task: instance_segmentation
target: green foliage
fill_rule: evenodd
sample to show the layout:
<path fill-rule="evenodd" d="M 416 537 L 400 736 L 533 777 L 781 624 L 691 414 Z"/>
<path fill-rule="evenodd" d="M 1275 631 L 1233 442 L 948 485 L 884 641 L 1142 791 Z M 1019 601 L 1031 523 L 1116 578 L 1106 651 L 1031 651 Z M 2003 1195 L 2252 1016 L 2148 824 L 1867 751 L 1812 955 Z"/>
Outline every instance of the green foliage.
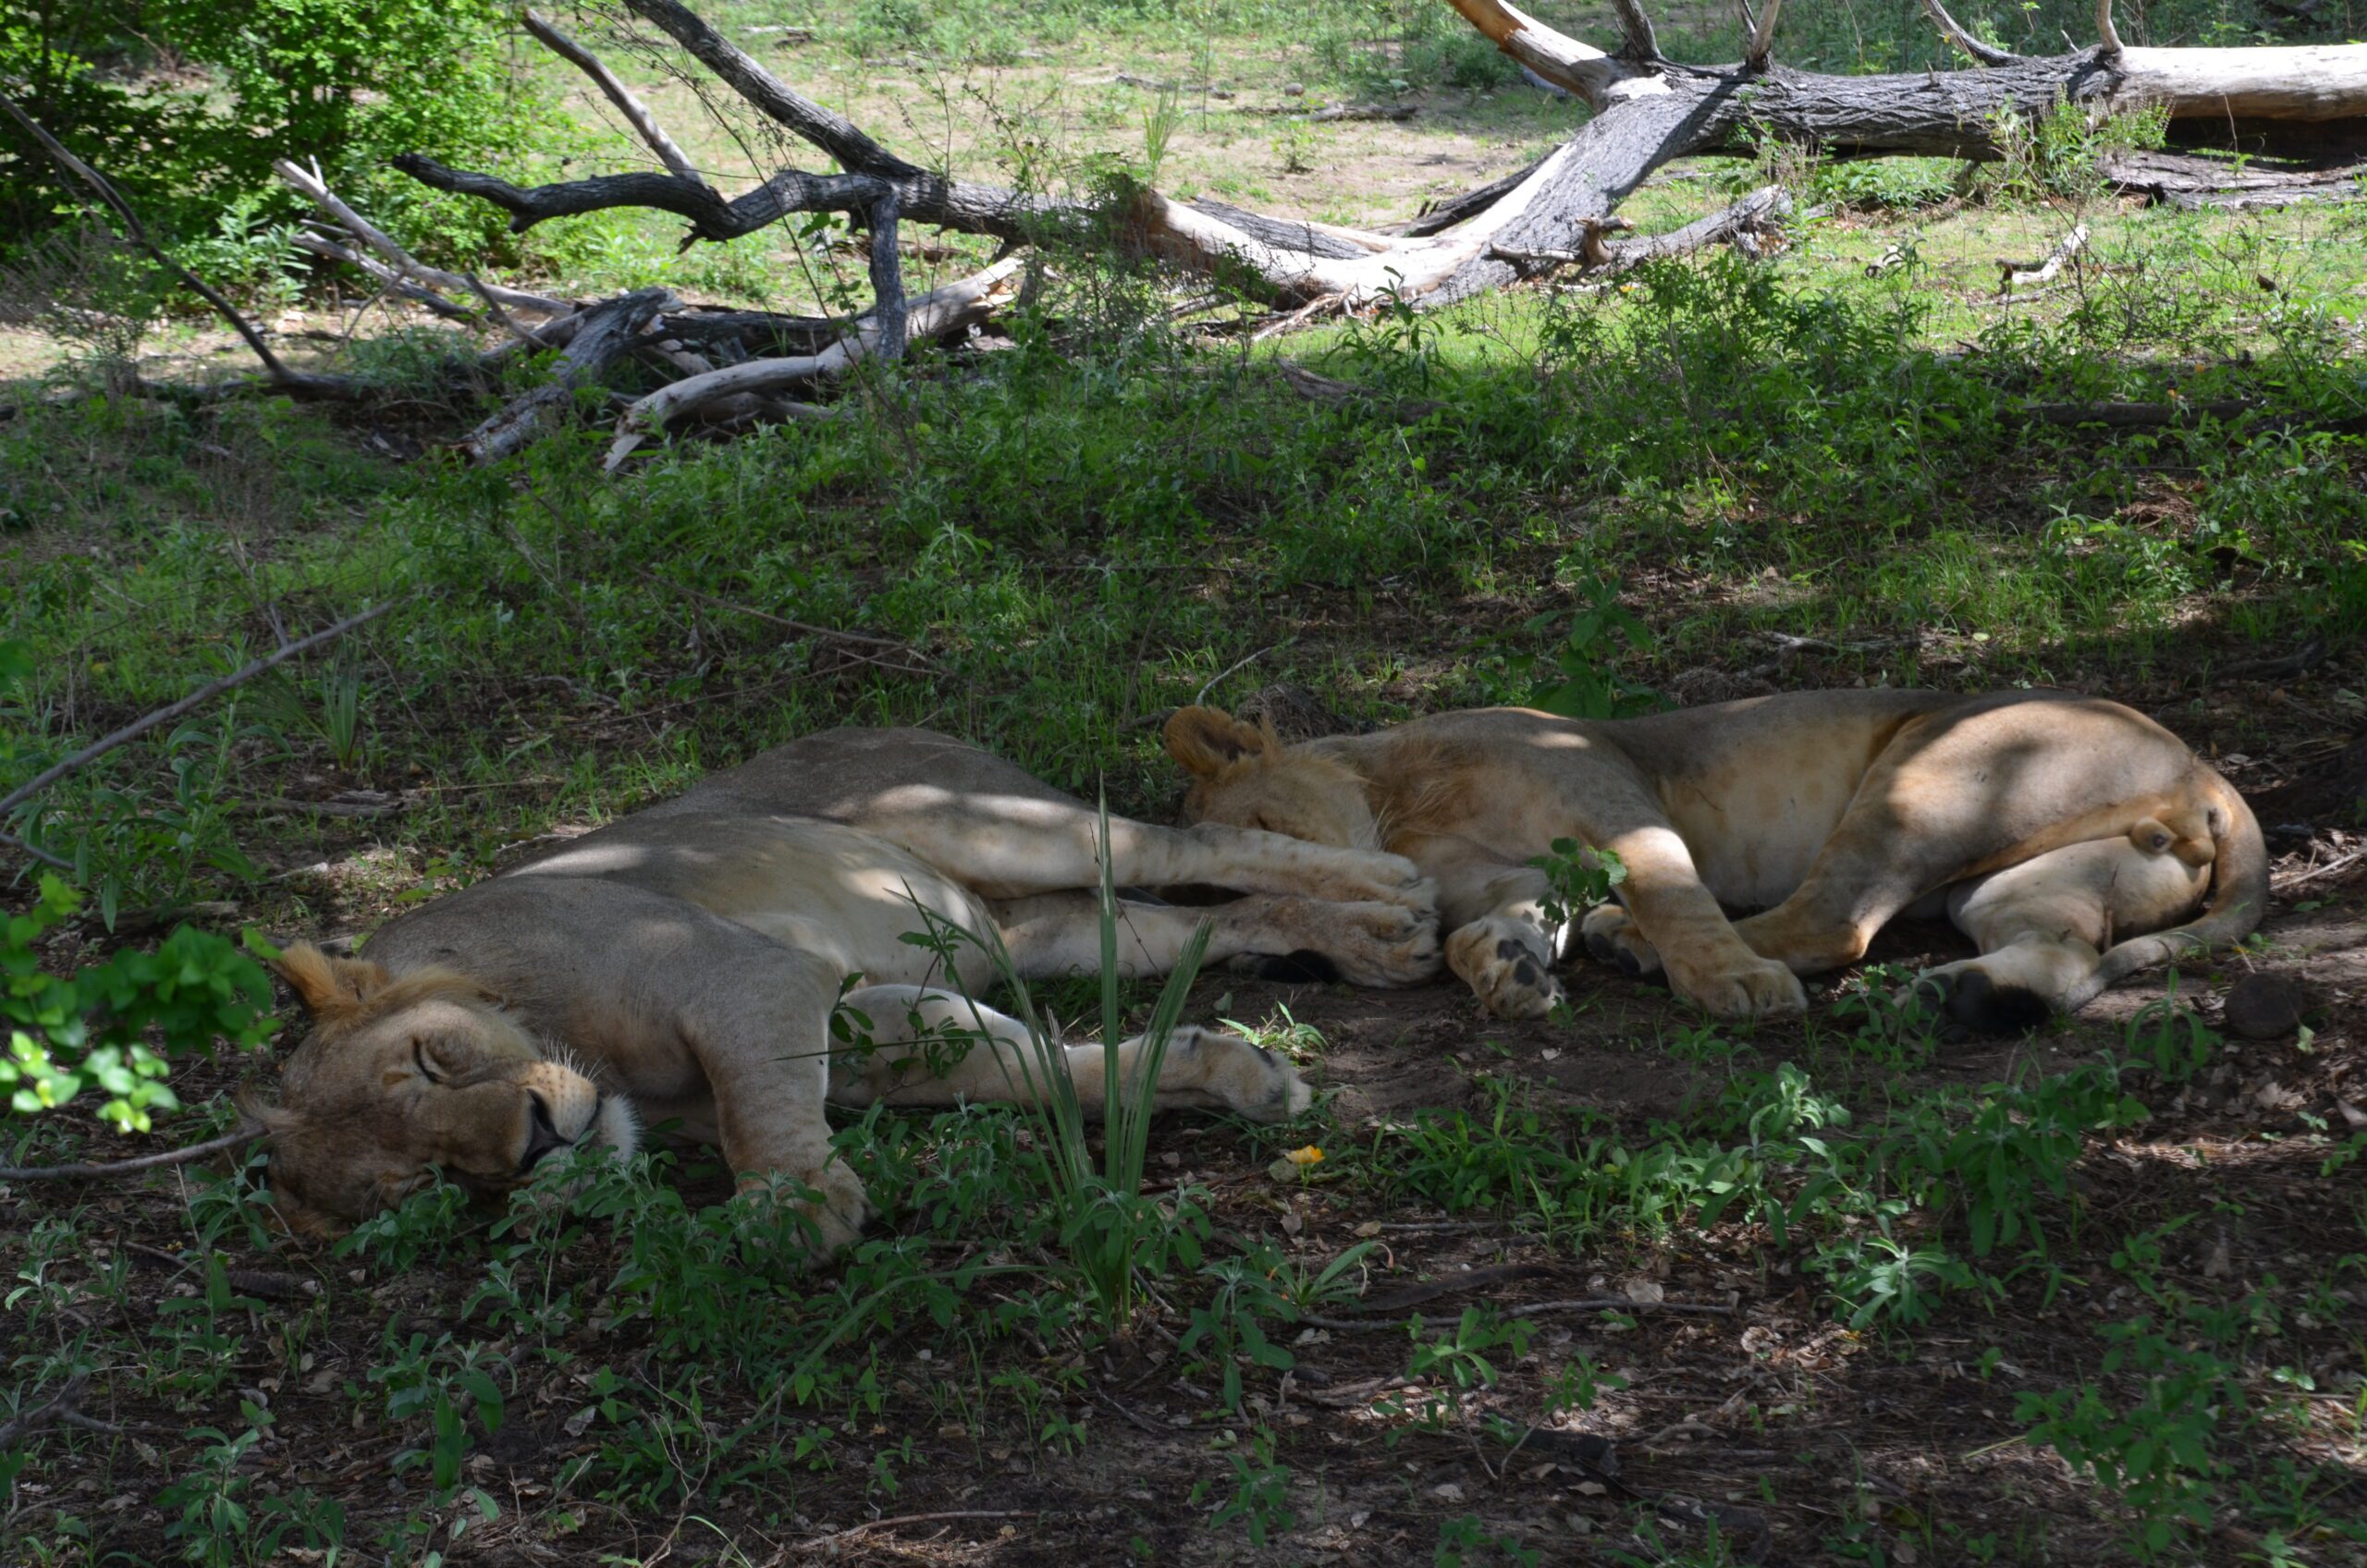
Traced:
<path fill-rule="evenodd" d="M 1043 1137 L 1053 1201 L 1062 1213 L 1061 1242 L 1107 1327 L 1114 1329 L 1132 1318 L 1147 1280 L 1163 1276 L 1174 1263 L 1196 1268 L 1209 1227 L 1207 1215 L 1188 1194 L 1165 1203 L 1142 1190 L 1148 1132 L 1161 1064 L 1213 930 L 1205 921 L 1185 944 L 1155 1002 L 1133 1072 L 1122 1070 L 1121 1046 L 1125 1042 L 1120 991 L 1118 903 L 1112 876 L 1107 802 L 1098 811 L 1100 984 L 1103 1065 L 1102 1158 L 1092 1158 L 1085 1113 L 1063 1046 L 1041 1023 L 1024 984 L 994 929 L 970 934 L 921 913 L 928 930 L 905 938 L 937 951 L 949 974 L 959 974 L 955 946 L 974 940 L 986 951 L 1027 1034 L 1027 1074 L 1036 1092 L 1028 1109 Z"/>
<path fill-rule="evenodd" d="M 1442 1521 L 1433 1558 L 1434 1568 L 1491 1568 L 1499 1563 L 1508 1568 L 1537 1568 L 1543 1559 L 1539 1551 L 1522 1545 L 1517 1535 L 1491 1531 L 1480 1517 L 1466 1514 Z"/>
<path fill-rule="evenodd" d="M 11 1109 L 24 1116 L 71 1104 L 88 1085 L 104 1096 L 96 1114 L 124 1131 L 150 1131 L 153 1114 L 179 1109 L 167 1082 L 173 1061 L 227 1040 L 238 1050 L 260 1050 L 276 1028 L 269 983 L 256 961 L 222 937 L 180 925 L 152 953 L 125 949 L 67 977 L 43 972 L 36 945 L 43 935 L 76 912 L 80 896 L 55 876 L 42 876 L 39 902 L 6 920 L 0 971 L 7 979 L 0 1013 L 10 1034 L 7 1055 L 0 1060 L 0 1084 L 11 1085 Z M 145 1037 L 152 1029 L 162 1036 L 161 1050 L 152 1050 Z"/>
<path fill-rule="evenodd" d="M 101 918 L 111 928 L 126 892 L 168 905 L 182 900 L 206 873 L 243 880 L 257 871 L 231 837 L 228 779 L 236 773 L 235 749 L 242 736 L 235 699 L 215 720 L 195 716 L 167 730 L 161 743 L 165 778 L 123 778 L 110 770 L 123 756 L 104 758 L 13 807 L 5 827 L 28 843 L 72 863 L 75 881 L 96 889 Z M 41 739 L 45 717 L 35 705 L 29 679 L 39 668 L 23 643 L 0 643 L 0 785 L 13 784 L 46 770 L 57 758 Z"/>
<path fill-rule="evenodd" d="M 1584 916 L 1588 911 L 1613 899 L 1613 889 L 1626 879 L 1625 864 L 1614 851 L 1587 846 L 1575 839 L 1564 838 L 1552 840 L 1548 854 L 1531 859 L 1528 864 L 1545 873 L 1550 891 L 1540 907 L 1548 926 L 1557 926 Z"/>
<path fill-rule="evenodd" d="M 1234 1442 L 1226 1452 L 1234 1486 L 1231 1494 L 1216 1508 L 1210 1518 L 1211 1528 L 1240 1524 L 1254 1548 L 1264 1548 L 1271 1535 L 1291 1529 L 1297 1521 L 1289 1505 L 1290 1471 L 1276 1461 L 1274 1433 L 1262 1425 L 1253 1430 L 1246 1443 Z M 1205 1496 L 1208 1484 L 1196 1483 L 1193 1494 L 1195 1501 Z"/>
<path fill-rule="evenodd" d="M 1506 662 L 1515 674 L 1530 676 L 1535 682 L 1525 704 L 1569 717 L 1600 719 L 1627 717 L 1662 706 L 1655 692 L 1618 677 L 1608 668 L 1615 638 L 1636 650 L 1649 646 L 1651 636 L 1642 621 L 1620 603 L 1618 579 L 1606 577 L 1580 585 L 1581 609 L 1569 622 L 1559 644 L 1544 655 L 1515 655 Z M 1530 619 L 1526 630 L 1533 637 L 1552 629 L 1559 619 L 1550 611 Z"/>
<path fill-rule="evenodd" d="M 20 101 L 60 141 L 105 172 L 156 231 L 195 242 L 209 263 L 241 264 L 237 279 L 267 279 L 289 260 L 283 226 L 297 208 L 268 171 L 274 157 L 317 160 L 334 186 L 424 252 L 479 257 L 500 248 L 506 221 L 485 204 L 437 195 L 383 168 L 393 153 L 423 150 L 460 166 L 501 165 L 550 138 L 552 106 L 514 78 L 504 40 L 510 16 L 496 0 L 49 0 L 0 18 L 0 80 L 21 84 Z M 31 236 L 88 201 L 14 125 L 0 129 L 0 232 Z M 155 75 L 167 60 L 202 74 L 200 82 Z"/>

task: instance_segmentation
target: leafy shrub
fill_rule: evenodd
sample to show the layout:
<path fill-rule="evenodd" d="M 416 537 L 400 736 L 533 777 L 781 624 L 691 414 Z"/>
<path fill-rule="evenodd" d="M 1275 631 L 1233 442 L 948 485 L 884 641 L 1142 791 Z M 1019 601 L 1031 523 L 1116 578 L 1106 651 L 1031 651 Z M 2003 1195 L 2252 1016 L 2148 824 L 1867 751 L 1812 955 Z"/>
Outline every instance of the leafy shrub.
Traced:
<path fill-rule="evenodd" d="M 111 178 L 156 228 L 175 237 L 221 239 L 215 221 L 222 212 L 246 210 L 258 227 L 292 216 L 296 202 L 270 176 L 274 157 L 317 161 L 334 184 L 427 252 L 480 255 L 499 245 L 505 223 L 487 204 L 438 195 L 382 169 L 390 154 L 418 149 L 456 164 L 497 165 L 524 153 L 531 135 L 547 141 L 551 107 L 515 78 L 502 39 L 510 22 L 497 0 L 59 0 L 34 12 L 14 7 L 0 22 L 0 76 L 36 120 Z M 88 201 L 12 123 L 0 128 L 0 233 L 31 237 Z M 251 261 L 285 254 L 264 247 Z M 180 67 L 167 86 L 162 67 Z"/>
<path fill-rule="evenodd" d="M 259 965 L 227 940 L 186 926 L 176 929 L 153 954 L 126 949 L 67 978 L 43 972 L 33 945 L 41 935 L 74 913 L 80 897 L 55 876 L 43 876 L 37 905 L 7 920 L 0 948 L 0 974 L 6 977 L 0 1013 L 10 1034 L 7 1055 L 0 1060 L 0 1084 L 11 1086 L 11 1109 L 25 1115 L 70 1104 L 89 1084 L 108 1096 L 99 1116 L 124 1130 L 149 1131 L 152 1110 L 175 1110 L 178 1104 L 166 1082 L 171 1060 L 227 1037 L 241 1049 L 259 1049 L 273 1031 L 270 987 Z M 164 1035 L 164 1055 L 156 1054 L 142 1039 L 152 1026 Z"/>

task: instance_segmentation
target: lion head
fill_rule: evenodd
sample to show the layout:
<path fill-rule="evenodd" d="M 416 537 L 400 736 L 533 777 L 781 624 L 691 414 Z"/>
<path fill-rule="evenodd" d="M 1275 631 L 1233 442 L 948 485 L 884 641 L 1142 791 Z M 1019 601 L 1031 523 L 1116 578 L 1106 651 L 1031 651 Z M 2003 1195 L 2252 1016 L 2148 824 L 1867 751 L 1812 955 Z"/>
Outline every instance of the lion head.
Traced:
<path fill-rule="evenodd" d="M 1368 851 L 1384 850 L 1380 827 L 1368 803 L 1364 780 L 1353 769 L 1309 746 L 1285 746 L 1269 722 L 1253 726 L 1218 709 L 1189 705 L 1171 715 L 1162 734 L 1170 754 L 1193 776 L 1183 810 L 1187 820 L 1269 831 L 1320 844 Z"/>
<path fill-rule="evenodd" d="M 430 969 L 394 977 L 381 963 L 333 958 L 309 944 L 296 944 L 276 964 L 312 1016 L 313 1028 L 285 1065 L 278 1103 L 247 1106 L 269 1138 L 271 1191 L 292 1227 L 314 1234 L 335 1234 L 403 1200 L 439 1172 L 481 1197 L 499 1197 L 523 1183 L 538 1161 L 561 1150 L 588 1143 L 630 1155 L 639 1137 L 631 1107 L 564 1061 L 553 1060 L 485 986 L 450 970 Z"/>

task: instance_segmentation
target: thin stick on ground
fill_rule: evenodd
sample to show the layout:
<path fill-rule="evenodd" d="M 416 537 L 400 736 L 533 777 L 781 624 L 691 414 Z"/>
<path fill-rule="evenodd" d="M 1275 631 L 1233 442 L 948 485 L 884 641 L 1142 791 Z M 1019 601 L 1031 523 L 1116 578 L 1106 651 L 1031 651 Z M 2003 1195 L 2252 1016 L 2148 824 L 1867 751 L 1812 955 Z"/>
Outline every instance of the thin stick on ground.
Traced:
<path fill-rule="evenodd" d="M 131 741 L 197 708 L 222 692 L 230 690 L 301 654 L 326 643 L 387 613 L 401 600 L 397 597 L 350 618 L 277 650 L 172 704 L 143 716 L 49 767 L 0 800 L 0 817 L 51 786 Z"/>
<path fill-rule="evenodd" d="M 65 1425 L 110 1436 L 120 1435 L 120 1427 L 83 1414 L 79 1407 L 80 1396 L 87 1387 L 88 1374 L 70 1378 L 58 1394 L 42 1405 L 21 1413 L 0 1426 L 0 1451 L 13 1447 L 34 1433 L 51 1426 Z"/>
<path fill-rule="evenodd" d="M 243 1146 L 264 1134 L 263 1127 L 244 1121 L 235 1131 L 201 1143 L 145 1156 L 108 1162 L 82 1162 L 34 1167 L 0 1167 L 0 1182 L 62 1180 L 101 1180 L 182 1165 Z"/>

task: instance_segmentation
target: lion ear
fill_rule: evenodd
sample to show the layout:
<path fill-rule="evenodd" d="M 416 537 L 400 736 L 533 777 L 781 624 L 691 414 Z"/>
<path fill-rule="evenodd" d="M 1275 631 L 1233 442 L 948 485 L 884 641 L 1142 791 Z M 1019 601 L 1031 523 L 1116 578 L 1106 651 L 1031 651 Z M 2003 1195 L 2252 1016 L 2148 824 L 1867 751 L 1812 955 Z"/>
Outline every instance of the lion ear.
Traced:
<path fill-rule="evenodd" d="M 1181 708 L 1168 719 L 1162 734 L 1171 756 L 1196 777 L 1210 778 L 1245 758 L 1264 754 L 1269 748 L 1279 751 L 1280 743 L 1270 729 L 1253 727 L 1219 709 L 1195 705 Z"/>
<path fill-rule="evenodd" d="M 274 963 L 275 970 L 285 979 L 314 1019 L 326 1023 L 356 1011 L 366 998 L 391 982 L 387 969 L 373 961 L 334 958 L 312 944 L 299 942 L 288 947 Z"/>

